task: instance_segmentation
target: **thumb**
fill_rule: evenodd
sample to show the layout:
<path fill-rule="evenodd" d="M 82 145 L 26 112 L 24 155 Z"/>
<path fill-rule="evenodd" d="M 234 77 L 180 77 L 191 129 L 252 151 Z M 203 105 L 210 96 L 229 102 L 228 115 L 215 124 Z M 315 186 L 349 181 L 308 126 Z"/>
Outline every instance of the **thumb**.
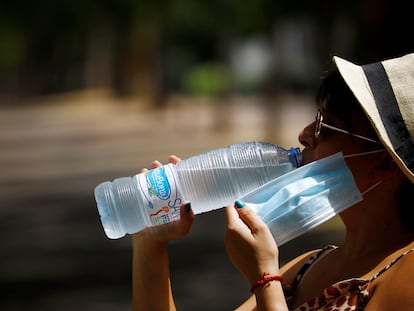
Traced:
<path fill-rule="evenodd" d="M 190 202 L 186 202 L 182 204 L 180 208 L 180 218 L 183 226 L 186 227 L 191 227 L 195 217 L 194 213 L 191 207 L 191 203 Z"/>
<path fill-rule="evenodd" d="M 177 238 L 185 235 L 189 233 L 192 225 L 195 218 L 194 213 L 191 208 L 191 202 L 185 202 L 180 207 L 180 219 L 161 225 L 147 227 L 154 235 L 158 236 L 160 240 L 169 240 Z"/>
<path fill-rule="evenodd" d="M 180 220 L 169 223 L 173 226 L 177 226 L 177 231 L 181 234 L 186 234 L 189 232 L 195 217 L 194 213 L 191 207 L 191 203 L 189 202 L 184 202 L 180 207 Z"/>

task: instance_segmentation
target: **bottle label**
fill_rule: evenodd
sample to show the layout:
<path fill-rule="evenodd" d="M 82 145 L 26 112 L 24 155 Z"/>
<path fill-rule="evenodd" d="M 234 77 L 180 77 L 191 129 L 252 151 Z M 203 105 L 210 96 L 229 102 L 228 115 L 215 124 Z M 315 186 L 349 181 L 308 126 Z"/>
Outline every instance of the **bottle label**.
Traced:
<path fill-rule="evenodd" d="M 183 198 L 177 186 L 177 180 L 176 175 L 172 168 L 173 163 L 164 166 L 151 170 L 144 174 L 140 174 L 136 175 L 138 180 L 138 185 L 145 198 L 145 207 L 151 222 L 154 225 L 164 224 L 180 218 L 180 208 Z"/>

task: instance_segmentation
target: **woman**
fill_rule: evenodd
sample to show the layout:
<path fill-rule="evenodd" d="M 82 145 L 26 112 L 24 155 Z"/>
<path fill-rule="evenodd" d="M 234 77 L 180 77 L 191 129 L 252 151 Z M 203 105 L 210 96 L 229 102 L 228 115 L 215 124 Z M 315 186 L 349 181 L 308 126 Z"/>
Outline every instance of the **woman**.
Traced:
<path fill-rule="evenodd" d="M 334 58 L 336 70 L 325 79 L 318 94 L 318 113 L 315 121 L 303 129 L 299 135 L 299 141 L 304 146 L 303 155 L 304 164 L 320 159 L 340 151 L 346 156 L 346 161 L 363 196 L 363 200 L 339 214 L 346 228 L 345 238 L 341 246 L 330 246 L 303 254 L 279 268 L 277 245 L 268 228 L 250 208 L 240 201 L 226 208 L 227 228 L 225 243 L 228 255 L 233 264 L 248 280 L 252 287 L 253 295 L 237 310 L 414 310 L 414 208 L 408 198 L 414 191 L 414 53 L 403 57 L 360 67 L 339 58 Z M 136 310 L 175 310 L 170 286 L 167 245 L 168 241 L 188 233 L 194 218 L 190 204 L 182 205 L 180 221 L 161 226 L 147 228 L 133 236 L 133 305 Z M 147 290 L 149 281 L 152 288 L 158 288 L 155 294 Z M 168 160 L 174 163 L 180 160 L 173 156 Z M 154 168 L 162 164 L 154 161 Z"/>

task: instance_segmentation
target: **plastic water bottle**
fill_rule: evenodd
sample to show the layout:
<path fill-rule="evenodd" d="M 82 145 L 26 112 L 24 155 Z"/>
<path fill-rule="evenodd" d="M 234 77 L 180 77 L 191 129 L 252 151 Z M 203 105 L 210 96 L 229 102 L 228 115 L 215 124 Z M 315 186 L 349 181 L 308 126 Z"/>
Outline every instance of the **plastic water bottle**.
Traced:
<path fill-rule="evenodd" d="M 190 201 L 195 214 L 211 211 L 233 203 L 236 199 L 271 180 L 299 166 L 301 162 L 301 151 L 297 148 L 285 149 L 277 145 L 261 142 L 248 142 L 228 146 L 185 159 L 176 164 L 170 164 L 130 177 L 122 177 L 99 184 L 95 189 L 95 197 L 102 223 L 107 237 L 114 239 L 121 238 L 127 233 L 131 234 L 139 231 L 148 226 L 164 224 L 179 218 L 181 204 L 186 201 Z"/>

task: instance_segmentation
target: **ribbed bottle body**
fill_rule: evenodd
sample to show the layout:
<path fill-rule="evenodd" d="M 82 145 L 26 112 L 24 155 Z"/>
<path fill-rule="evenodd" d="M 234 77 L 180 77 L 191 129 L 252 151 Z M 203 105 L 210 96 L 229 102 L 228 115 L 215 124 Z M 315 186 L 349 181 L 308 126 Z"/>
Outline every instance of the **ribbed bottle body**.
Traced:
<path fill-rule="evenodd" d="M 132 233 L 142 230 L 145 226 L 158 225 L 178 219 L 180 206 L 185 201 L 191 201 L 193 210 L 197 214 L 217 209 L 232 203 L 244 194 L 291 170 L 300 165 L 300 150 L 293 148 L 287 150 L 277 145 L 259 142 L 250 142 L 233 145 L 210 151 L 184 160 L 175 165 L 171 164 L 131 177 L 124 177 L 98 185 L 95 191 L 95 195 L 103 226 L 108 237 L 113 238 L 118 238 L 128 233 Z"/>
<path fill-rule="evenodd" d="M 295 167 L 291 162 L 287 151 L 275 145 L 255 142 L 243 144 L 233 145 L 223 150 L 214 150 L 185 160 L 176 165 L 176 171 L 181 188 L 185 190 L 185 200 L 192 202 L 192 207 L 195 213 L 200 213 L 213 210 L 233 203 L 235 199 L 273 179 L 291 170 Z"/>

